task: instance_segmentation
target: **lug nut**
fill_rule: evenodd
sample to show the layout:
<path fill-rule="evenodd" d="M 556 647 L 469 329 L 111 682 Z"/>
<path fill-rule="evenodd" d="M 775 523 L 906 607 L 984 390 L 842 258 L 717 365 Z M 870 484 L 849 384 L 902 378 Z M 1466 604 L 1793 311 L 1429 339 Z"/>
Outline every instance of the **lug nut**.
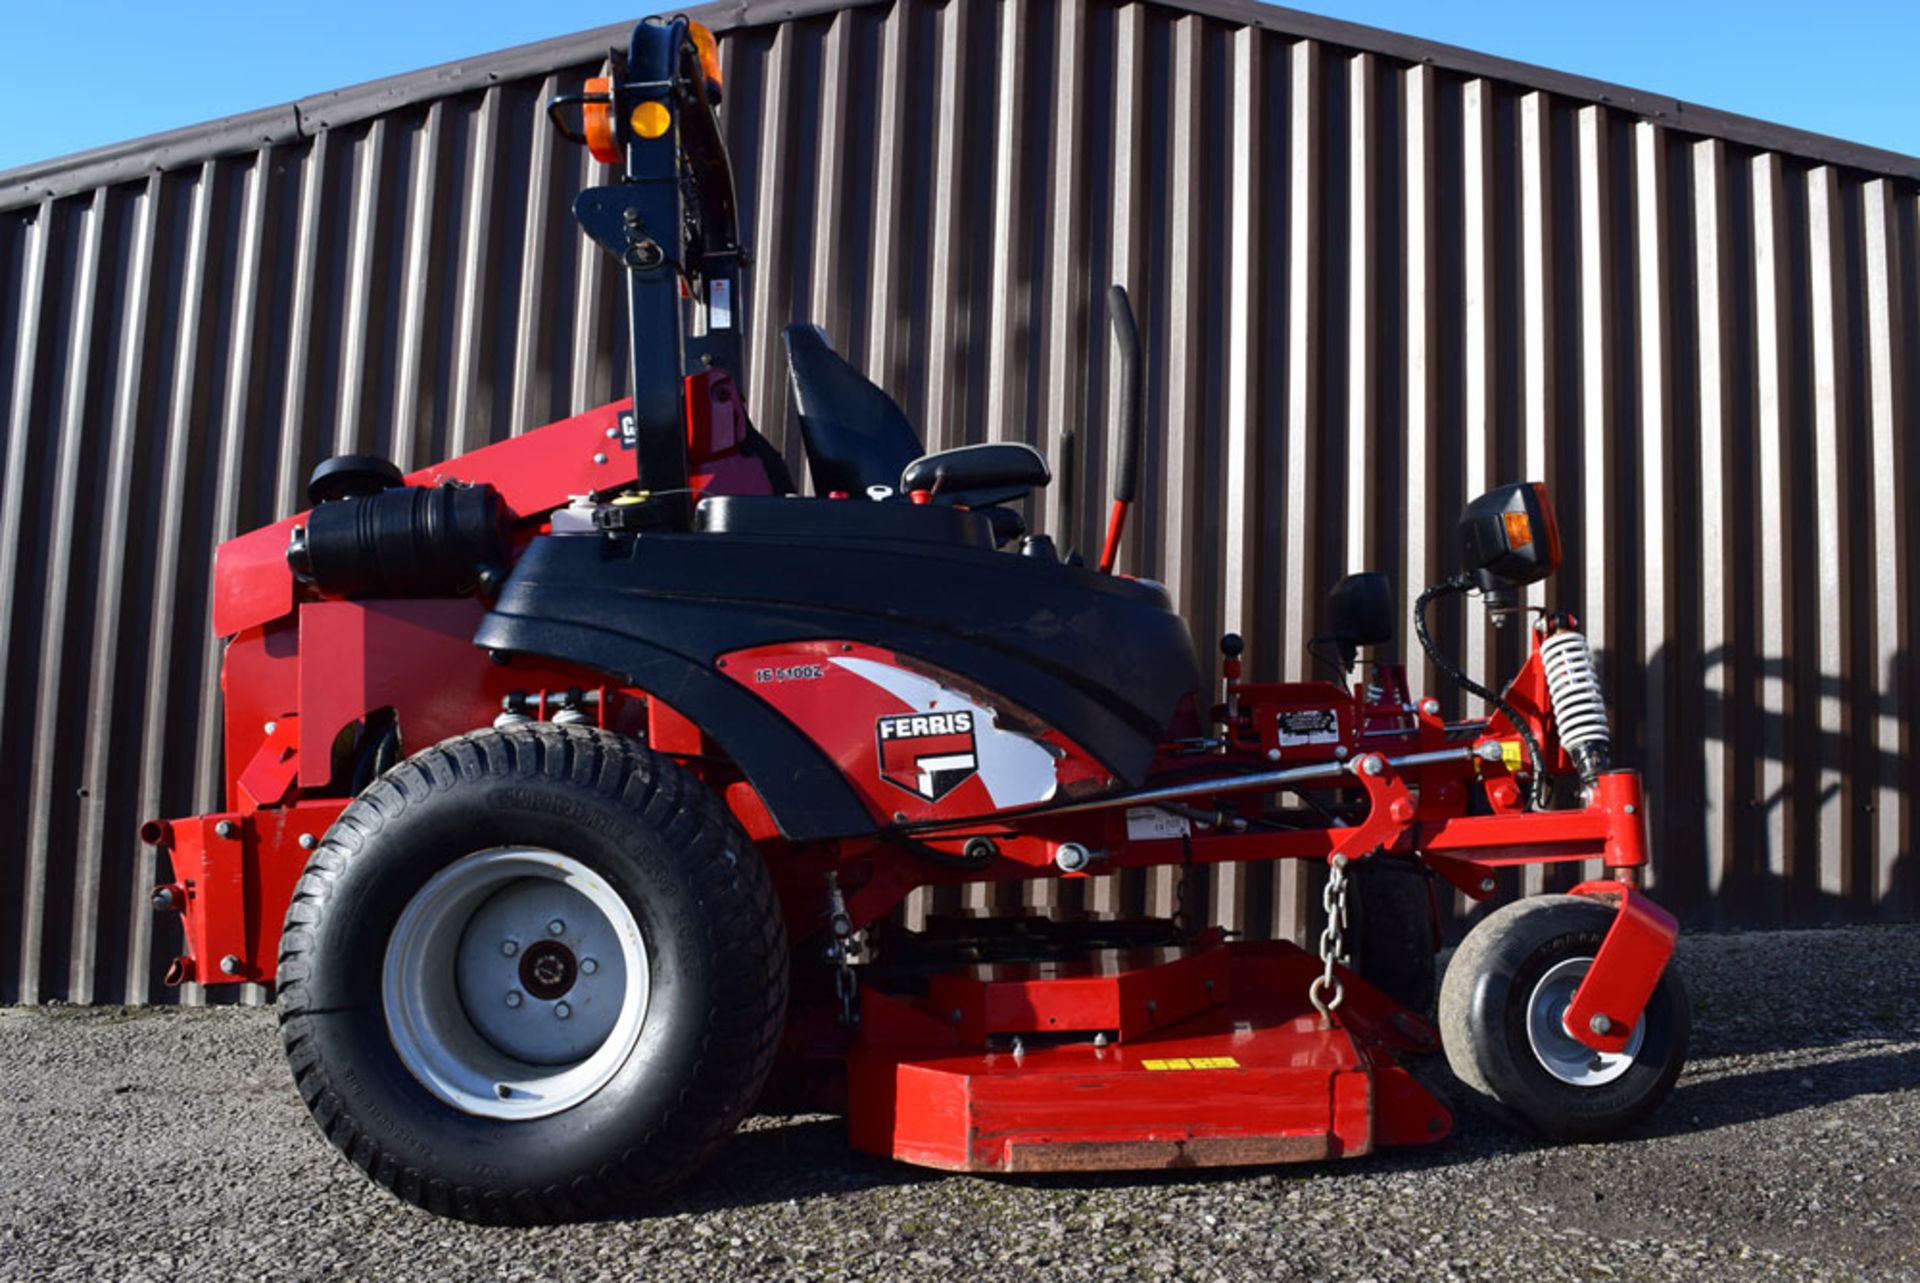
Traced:
<path fill-rule="evenodd" d="M 517 1008 L 523 1003 L 523 996 L 518 990 L 512 990 L 507 993 L 505 999 L 506 1005 L 510 1008 Z"/>
<path fill-rule="evenodd" d="M 579 967 L 581 974 L 586 975 L 592 975 L 596 973 L 598 969 L 598 964 L 596 960 L 592 958 L 586 958 L 581 960 Z"/>
<path fill-rule="evenodd" d="M 501 948 L 501 952 L 503 956 L 510 957 L 516 956 L 519 950 L 517 942 L 510 940 L 502 941 Z"/>
<path fill-rule="evenodd" d="M 571 1014 L 571 1008 L 569 1004 L 563 1001 L 556 1004 L 553 1010 L 555 1016 L 559 1019 L 564 1020 L 569 1018 Z"/>
<path fill-rule="evenodd" d="M 564 921 L 556 918 L 550 921 L 547 928 L 550 935 L 557 936 L 564 934 L 566 927 Z"/>

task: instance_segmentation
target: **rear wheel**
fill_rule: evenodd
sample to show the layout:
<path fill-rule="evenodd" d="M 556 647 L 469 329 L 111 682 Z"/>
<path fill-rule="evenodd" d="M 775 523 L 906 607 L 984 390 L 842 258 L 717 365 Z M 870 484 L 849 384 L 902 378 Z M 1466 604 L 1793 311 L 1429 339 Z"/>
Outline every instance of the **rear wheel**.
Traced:
<path fill-rule="evenodd" d="M 1690 1008 L 1681 980 L 1671 967 L 1663 974 L 1625 1048 L 1619 1053 L 1597 1052 L 1571 1037 L 1561 1018 L 1615 917 L 1609 907 L 1579 896 L 1538 896 L 1502 907 L 1475 927 L 1453 956 L 1441 989 L 1439 1013 L 1443 1042 L 1454 1076 L 1500 1111 L 1558 1140 L 1587 1141 L 1612 1138 L 1645 1118 L 1668 1097 L 1685 1061 L 1690 1030 Z"/>
<path fill-rule="evenodd" d="M 1430 876 L 1423 866 L 1411 860 L 1389 856 L 1373 856 L 1350 865 L 1349 927 L 1352 967 L 1360 976 L 1404 1006 L 1423 1016 L 1431 1012 L 1435 998 L 1437 941 L 1435 933 Z"/>
<path fill-rule="evenodd" d="M 712 1153 L 750 1108 L 766 1078 L 784 1021 L 788 969 L 783 922 L 760 856 L 715 798 L 678 765 L 605 731 L 540 724 L 477 732 L 425 751 L 388 772 L 349 807 L 314 856 L 291 904 L 282 945 L 279 1004 L 286 1051 L 299 1089 L 325 1135 L 371 1177 L 403 1198 L 441 1213 L 488 1221 L 539 1222 L 568 1219 L 662 1194 Z"/>

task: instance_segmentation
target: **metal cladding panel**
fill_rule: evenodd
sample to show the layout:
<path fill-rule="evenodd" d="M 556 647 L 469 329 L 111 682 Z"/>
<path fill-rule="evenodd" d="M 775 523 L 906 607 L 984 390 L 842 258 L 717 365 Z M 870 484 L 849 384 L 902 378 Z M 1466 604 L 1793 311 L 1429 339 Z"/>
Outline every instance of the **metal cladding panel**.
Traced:
<path fill-rule="evenodd" d="M 1917 539 L 1912 370 L 1920 368 L 1920 162 L 1289 11 L 1221 0 L 1172 5 L 1084 0 L 897 0 L 883 4 L 716 8 L 729 95 L 725 111 L 753 251 L 747 379 L 754 418 L 798 462 L 778 337 L 788 320 L 816 320 L 921 423 L 929 447 L 1018 438 L 1049 453 L 1059 479 L 1034 514 L 1064 544 L 1094 547 L 1106 506 L 1116 388 L 1100 295 L 1111 280 L 1132 290 L 1147 343 L 1148 483 L 1122 568 L 1167 582 L 1207 653 L 1226 629 L 1244 634 L 1254 675 L 1302 675 L 1325 588 L 1349 569 L 1385 569 L 1404 595 L 1451 569 L 1453 520 L 1469 495 L 1505 479 L 1546 479 L 1564 525 L 1566 566 L 1532 597 L 1579 613 L 1597 644 L 1616 715 L 1617 757 L 1645 767 L 1656 840 L 1655 893 L 1695 926 L 1911 918 L 1920 910 L 1909 743 L 1920 712 L 1908 650 Z M 151 1001 L 174 941 L 146 910 L 154 859 L 133 837 L 140 819 L 211 807 L 219 794 L 218 648 L 209 635 L 209 570 L 217 541 L 295 510 L 308 469 L 333 452 L 379 452 L 415 467 L 624 394 L 618 268 L 579 234 L 566 211 L 573 191 L 608 177 L 545 125 L 543 100 L 595 73 L 613 27 L 0 177 L 0 726 L 0 883 L 11 942 L 0 950 L 0 1001 Z M 1254 933 L 1303 934 L 1318 913 L 1315 870 L 1255 865 L 1148 875 L 971 891 L 965 903 L 1203 914 Z M 1478 675 L 1502 677 L 1519 661 L 1517 631 L 1447 607 L 1436 632 Z"/>

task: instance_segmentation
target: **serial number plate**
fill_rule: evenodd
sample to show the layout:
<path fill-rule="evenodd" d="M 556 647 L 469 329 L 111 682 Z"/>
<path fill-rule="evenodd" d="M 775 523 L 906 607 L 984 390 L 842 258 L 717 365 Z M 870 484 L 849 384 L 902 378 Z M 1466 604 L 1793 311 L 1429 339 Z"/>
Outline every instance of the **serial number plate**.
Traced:
<path fill-rule="evenodd" d="M 820 665 L 807 664 L 782 667 L 761 667 L 755 669 L 753 679 L 756 684 L 768 684 L 817 680 L 825 677 L 825 668 Z"/>

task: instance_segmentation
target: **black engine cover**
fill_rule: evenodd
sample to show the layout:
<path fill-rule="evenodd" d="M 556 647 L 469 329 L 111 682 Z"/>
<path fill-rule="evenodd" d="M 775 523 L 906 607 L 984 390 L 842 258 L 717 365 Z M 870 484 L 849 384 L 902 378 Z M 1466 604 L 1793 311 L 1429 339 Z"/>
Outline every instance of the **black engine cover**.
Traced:
<path fill-rule="evenodd" d="M 520 559 L 475 640 L 497 650 L 552 657 L 608 672 L 661 697 L 702 726 L 746 772 L 789 837 L 820 838 L 870 832 L 874 824 L 828 758 L 768 705 L 715 671 L 716 657 L 743 648 L 795 640 L 852 639 L 913 656 L 958 674 L 1042 717 L 1099 759 L 1123 787 L 1143 779 L 1179 708 L 1201 686 L 1190 634 L 1161 587 L 972 545 L 869 537 L 804 537 L 790 529 L 780 535 L 729 533 L 552 536 L 535 541 Z"/>

